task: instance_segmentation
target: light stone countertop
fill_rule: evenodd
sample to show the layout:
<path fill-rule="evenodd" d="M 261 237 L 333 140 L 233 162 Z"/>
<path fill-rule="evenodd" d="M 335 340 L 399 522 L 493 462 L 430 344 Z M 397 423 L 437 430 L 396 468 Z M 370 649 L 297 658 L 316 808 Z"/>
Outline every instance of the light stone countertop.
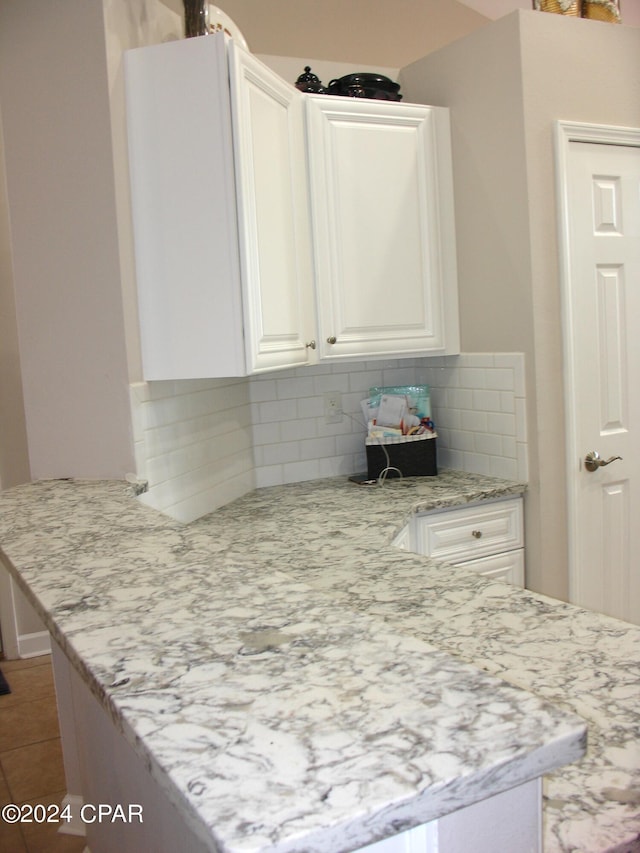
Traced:
<path fill-rule="evenodd" d="M 522 493 L 522 485 L 444 470 L 437 478 L 418 478 L 377 487 L 358 486 L 339 478 L 261 489 L 190 525 L 181 525 L 140 504 L 122 482 L 44 481 L 0 493 L 0 545 L 12 572 L 63 649 L 191 825 L 216 839 L 222 850 L 346 852 L 557 768 L 545 781 L 545 851 L 593 853 L 630 847 L 640 831 L 639 690 L 640 629 L 389 546 L 393 537 L 413 513 Z M 586 757 L 562 767 L 582 755 L 584 727 L 576 713 L 588 723 L 589 745 Z"/>

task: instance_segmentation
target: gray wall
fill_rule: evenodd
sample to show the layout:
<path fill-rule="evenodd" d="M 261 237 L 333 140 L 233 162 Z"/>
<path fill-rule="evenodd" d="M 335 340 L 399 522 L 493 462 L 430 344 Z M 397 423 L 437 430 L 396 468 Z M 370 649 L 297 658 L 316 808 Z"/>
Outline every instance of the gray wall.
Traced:
<path fill-rule="evenodd" d="M 640 31 L 634 28 L 521 10 L 436 52 L 402 70 L 403 88 L 408 97 L 451 107 L 460 296 L 462 349 L 466 351 L 520 350 L 526 354 L 530 488 L 527 500 L 527 581 L 530 588 L 564 599 L 568 594 L 566 515 L 566 464 L 564 426 L 563 357 L 557 235 L 553 123 L 558 119 L 640 127 Z"/>
<path fill-rule="evenodd" d="M 61 4 L 32 0 L 28 3 L 0 3 L 0 87 L 17 323 L 31 473 L 34 478 L 67 476 L 122 477 L 132 466 L 127 370 L 114 195 L 113 159 L 102 3 L 68 0 Z"/>

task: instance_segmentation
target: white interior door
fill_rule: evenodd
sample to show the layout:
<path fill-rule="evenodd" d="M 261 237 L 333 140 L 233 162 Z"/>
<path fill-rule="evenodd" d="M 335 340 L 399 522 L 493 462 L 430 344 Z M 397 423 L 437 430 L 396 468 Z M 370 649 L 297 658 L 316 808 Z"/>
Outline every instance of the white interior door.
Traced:
<path fill-rule="evenodd" d="M 570 599 L 578 605 L 640 624 L 640 375 L 640 339 L 637 326 L 640 319 L 640 132 L 559 124 L 558 141 L 564 277 L 564 316 L 569 474 L 568 479 L 570 530 Z M 585 459 L 590 452 L 599 454 L 592 465 Z"/>

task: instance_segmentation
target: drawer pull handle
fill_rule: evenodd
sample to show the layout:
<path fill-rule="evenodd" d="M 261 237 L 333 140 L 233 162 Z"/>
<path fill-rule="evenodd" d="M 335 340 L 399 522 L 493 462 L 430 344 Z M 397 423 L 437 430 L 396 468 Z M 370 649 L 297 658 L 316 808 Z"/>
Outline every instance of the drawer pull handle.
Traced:
<path fill-rule="evenodd" d="M 477 539 L 480 539 L 482 536 L 482 531 L 478 530 L 473 530 L 472 532 L 472 536 Z"/>

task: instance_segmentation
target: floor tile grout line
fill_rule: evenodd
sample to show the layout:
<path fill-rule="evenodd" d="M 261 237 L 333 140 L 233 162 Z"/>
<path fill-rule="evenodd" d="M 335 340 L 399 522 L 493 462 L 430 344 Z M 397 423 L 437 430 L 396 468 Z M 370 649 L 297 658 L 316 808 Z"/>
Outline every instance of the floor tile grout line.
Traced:
<path fill-rule="evenodd" d="M 59 736 L 41 738 L 40 740 L 30 741 L 29 742 L 16 747 L 11 747 L 10 749 L 2 750 L 0 753 L 0 764 L 2 761 L 2 757 L 10 753 L 14 753 L 32 746 L 61 740 Z"/>

